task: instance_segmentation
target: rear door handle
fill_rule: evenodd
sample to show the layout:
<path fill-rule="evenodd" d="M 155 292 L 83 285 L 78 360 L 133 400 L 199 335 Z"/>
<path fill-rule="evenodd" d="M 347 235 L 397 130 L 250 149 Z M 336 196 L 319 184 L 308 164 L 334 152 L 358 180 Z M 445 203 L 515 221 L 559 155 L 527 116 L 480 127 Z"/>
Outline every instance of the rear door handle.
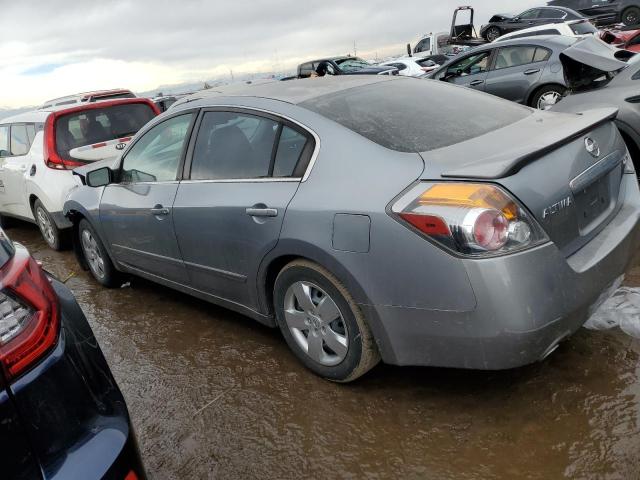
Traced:
<path fill-rule="evenodd" d="M 484 81 L 482 80 L 475 80 L 470 83 L 470 86 L 476 86 L 484 83 Z"/>
<path fill-rule="evenodd" d="M 253 217 L 276 217 L 278 214 L 278 210 L 274 208 L 258 208 L 252 207 L 250 208 L 246 208 L 246 214 Z"/>
<path fill-rule="evenodd" d="M 540 69 L 529 69 L 524 72 L 525 75 L 530 75 L 541 72 L 540 71 Z"/>
<path fill-rule="evenodd" d="M 158 205 L 153 208 L 150 209 L 151 214 L 158 216 L 164 216 L 169 215 L 170 211 L 170 209 L 165 207 L 160 206 L 162 205 Z"/>

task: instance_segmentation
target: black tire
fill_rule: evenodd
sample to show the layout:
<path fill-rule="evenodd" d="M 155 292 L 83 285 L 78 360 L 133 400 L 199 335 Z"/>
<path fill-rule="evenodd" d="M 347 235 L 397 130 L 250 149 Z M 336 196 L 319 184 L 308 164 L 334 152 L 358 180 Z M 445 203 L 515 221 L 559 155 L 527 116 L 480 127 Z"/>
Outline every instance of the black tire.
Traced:
<path fill-rule="evenodd" d="M 277 276 L 274 286 L 274 307 L 278 325 L 288 345 L 295 355 L 305 366 L 316 374 L 329 380 L 344 383 L 351 382 L 366 373 L 378 363 L 380 358 L 372 333 L 363 315 L 345 286 L 332 274 L 324 268 L 312 262 L 304 260 L 296 260 L 286 265 Z M 339 318 L 330 323 L 322 325 L 322 318 L 319 313 L 315 318 L 322 326 L 315 329 L 316 334 L 312 332 L 313 326 L 305 320 L 309 328 L 307 333 L 298 330 L 296 338 L 288 325 L 285 315 L 285 301 L 289 301 L 287 293 L 301 282 L 319 287 L 320 293 L 328 296 L 338 310 Z M 333 334 L 334 322 L 338 322 L 338 326 L 346 337 L 346 352 L 336 365 L 327 365 L 313 359 L 295 338 L 309 339 L 312 333 L 315 339 L 322 335 L 320 342 L 322 354 L 339 358 L 325 341 L 325 333 Z M 307 349 L 311 348 L 308 342 Z M 307 314 L 299 312 L 302 316 Z"/>
<path fill-rule="evenodd" d="M 91 225 L 86 219 L 82 219 L 79 224 L 78 229 L 78 237 L 79 247 L 88 268 L 95 280 L 104 286 L 110 288 L 119 288 L 122 284 L 122 274 L 117 271 L 108 254 L 101 240 Z M 101 259 L 102 269 L 100 269 L 97 263 Z"/>
<path fill-rule="evenodd" d="M 8 229 L 11 225 L 11 218 L 3 215 L 0 215 L 0 228 L 2 228 L 4 230 Z"/>
<path fill-rule="evenodd" d="M 67 239 L 68 231 L 59 229 L 50 213 L 47 210 L 39 199 L 34 201 L 33 210 L 33 214 L 42 236 L 48 246 L 54 250 L 59 251 L 65 249 L 67 245 Z"/>
<path fill-rule="evenodd" d="M 622 12 L 621 19 L 622 23 L 628 26 L 634 26 L 640 24 L 640 7 L 628 7 Z"/>
<path fill-rule="evenodd" d="M 547 85 L 537 90 L 535 94 L 531 98 L 529 105 L 534 108 L 543 109 L 540 105 L 542 100 L 544 96 L 549 96 L 550 94 L 554 94 L 560 97 L 556 102 L 560 102 L 567 89 L 560 85 Z"/>
<path fill-rule="evenodd" d="M 483 35 L 484 39 L 488 42 L 491 42 L 502 36 L 502 32 L 500 28 L 495 26 L 491 26 L 486 30 L 485 31 Z"/>

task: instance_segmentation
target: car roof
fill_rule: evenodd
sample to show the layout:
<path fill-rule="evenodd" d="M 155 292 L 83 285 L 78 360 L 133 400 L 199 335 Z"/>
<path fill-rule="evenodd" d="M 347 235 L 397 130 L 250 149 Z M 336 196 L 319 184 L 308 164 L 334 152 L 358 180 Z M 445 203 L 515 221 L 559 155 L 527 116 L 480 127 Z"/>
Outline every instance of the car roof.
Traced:
<path fill-rule="evenodd" d="M 24 112 L 10 117 L 4 118 L 0 120 L 0 125 L 10 124 L 17 123 L 44 123 L 51 112 L 38 110 L 34 110 L 32 111 Z"/>
<path fill-rule="evenodd" d="M 175 108 L 198 100 L 200 104 L 206 104 L 209 99 L 213 101 L 215 98 L 226 97 L 251 97 L 271 99 L 293 104 L 298 104 L 321 96 L 338 92 L 345 90 L 383 82 L 396 80 L 398 77 L 390 76 L 368 75 L 343 75 L 338 76 L 327 76 L 320 78 L 298 79 L 283 81 L 267 81 L 259 83 L 245 84 L 233 84 L 201 91 L 176 102 Z"/>
<path fill-rule="evenodd" d="M 534 9 L 539 10 L 548 10 L 550 9 L 563 11 L 563 12 L 571 14 L 576 15 L 579 17 L 583 17 L 585 16 L 575 10 L 567 7 L 561 6 L 555 6 L 551 5 L 549 6 L 545 6 L 535 7 L 525 10 L 526 11 Z"/>

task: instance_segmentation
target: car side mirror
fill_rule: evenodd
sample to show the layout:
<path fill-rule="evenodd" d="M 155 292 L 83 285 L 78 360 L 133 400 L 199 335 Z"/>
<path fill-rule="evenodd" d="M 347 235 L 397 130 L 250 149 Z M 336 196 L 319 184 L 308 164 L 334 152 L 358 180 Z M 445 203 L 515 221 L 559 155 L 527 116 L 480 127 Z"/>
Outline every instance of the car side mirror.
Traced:
<path fill-rule="evenodd" d="M 113 171 L 108 167 L 103 167 L 96 170 L 91 171 L 86 174 L 86 184 L 91 187 L 100 187 L 108 185 L 112 182 L 113 175 Z"/>

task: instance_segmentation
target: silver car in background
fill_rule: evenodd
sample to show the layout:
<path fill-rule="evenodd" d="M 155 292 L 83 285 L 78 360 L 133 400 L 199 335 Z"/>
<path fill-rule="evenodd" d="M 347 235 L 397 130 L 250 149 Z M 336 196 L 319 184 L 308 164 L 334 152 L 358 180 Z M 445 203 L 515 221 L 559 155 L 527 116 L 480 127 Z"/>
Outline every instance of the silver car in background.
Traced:
<path fill-rule="evenodd" d="M 576 42 L 577 38 L 555 35 L 546 35 L 500 41 L 477 47 L 456 57 L 427 76 L 430 78 L 483 91 L 519 103 L 543 110 L 548 109 L 561 100 L 567 89 L 559 56 L 567 48 Z"/>
<path fill-rule="evenodd" d="M 578 115 L 541 112 L 481 93 L 435 81 L 374 76 L 356 76 L 272 83 L 201 93 L 180 101 L 142 130 L 116 165 L 83 167 L 76 170 L 86 184 L 70 194 L 64 210 L 75 226 L 76 250 L 80 261 L 103 286 L 119 286 L 123 273 L 137 275 L 243 313 L 267 325 L 279 327 L 293 353 L 312 371 L 331 380 L 345 382 L 359 378 L 379 361 L 399 365 L 424 365 L 478 369 L 509 369 L 543 359 L 584 323 L 605 290 L 624 274 L 639 243 L 640 192 L 629 154 L 613 122 L 616 109 L 598 109 Z"/>

